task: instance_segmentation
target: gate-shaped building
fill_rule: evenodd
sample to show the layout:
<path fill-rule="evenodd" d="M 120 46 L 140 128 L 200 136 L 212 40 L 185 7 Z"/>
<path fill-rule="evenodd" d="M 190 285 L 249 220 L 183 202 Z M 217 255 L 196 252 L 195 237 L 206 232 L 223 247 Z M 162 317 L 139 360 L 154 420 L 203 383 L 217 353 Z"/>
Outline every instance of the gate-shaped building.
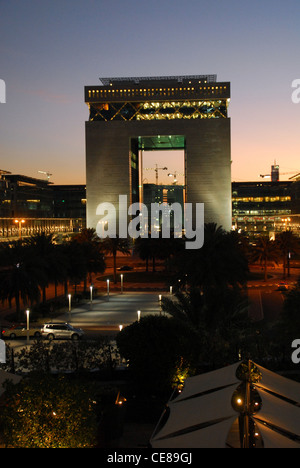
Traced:
<path fill-rule="evenodd" d="M 184 151 L 184 203 L 204 203 L 205 215 L 205 222 L 215 222 L 228 231 L 231 227 L 231 161 L 230 138 L 230 119 L 228 115 L 228 107 L 230 100 L 230 82 L 218 82 L 215 75 L 194 76 L 113 78 L 101 78 L 102 86 L 85 86 L 85 101 L 89 108 L 89 119 L 86 123 L 86 172 L 87 194 L 87 226 L 96 228 L 99 217 L 96 213 L 97 206 L 102 203 L 112 203 L 117 209 L 120 195 L 126 195 L 130 204 L 142 201 L 142 182 L 141 152 L 149 150 L 163 150 L 180 149 Z"/>

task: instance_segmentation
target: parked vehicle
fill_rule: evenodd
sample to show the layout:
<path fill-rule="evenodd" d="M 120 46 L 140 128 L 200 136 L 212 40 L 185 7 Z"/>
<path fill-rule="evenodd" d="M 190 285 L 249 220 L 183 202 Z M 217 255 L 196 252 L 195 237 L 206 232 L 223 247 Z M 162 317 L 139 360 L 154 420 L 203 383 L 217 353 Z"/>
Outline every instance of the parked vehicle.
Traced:
<path fill-rule="evenodd" d="M 61 323 L 56 322 L 56 323 L 45 323 L 41 329 L 41 336 L 50 340 L 57 339 L 68 339 L 77 340 L 83 337 L 84 333 L 83 329 L 78 328 L 74 328 L 74 327 L 67 323 Z"/>
<path fill-rule="evenodd" d="M 17 324 L 5 329 L 2 332 L 2 338 L 11 339 L 22 338 L 26 338 L 27 336 L 27 326 L 24 324 Z M 39 338 L 41 335 L 40 327 L 34 327 L 30 326 L 29 333 L 29 337 Z"/>
<path fill-rule="evenodd" d="M 277 290 L 280 291 L 287 291 L 288 289 L 288 285 L 287 283 L 282 281 L 282 282 L 279 283 L 278 286 Z"/>
<path fill-rule="evenodd" d="M 128 265 L 125 265 L 120 267 L 116 270 L 121 271 L 132 271 L 133 269 L 132 267 Z"/>

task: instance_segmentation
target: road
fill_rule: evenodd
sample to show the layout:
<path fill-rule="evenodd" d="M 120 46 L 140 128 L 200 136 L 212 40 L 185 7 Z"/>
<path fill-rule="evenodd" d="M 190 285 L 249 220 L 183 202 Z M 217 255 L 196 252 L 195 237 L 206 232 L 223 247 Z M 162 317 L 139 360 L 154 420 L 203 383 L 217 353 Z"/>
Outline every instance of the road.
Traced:
<path fill-rule="evenodd" d="M 277 320 L 279 316 L 282 309 L 283 304 L 284 300 L 284 294 L 280 291 L 264 288 L 259 288 L 255 289 L 248 289 L 248 297 L 250 305 L 249 308 L 249 314 L 252 319 L 256 321 L 263 320 L 272 321 Z"/>
<path fill-rule="evenodd" d="M 248 284 L 249 311 L 250 317 L 254 320 L 262 320 L 273 321 L 279 318 L 280 313 L 281 313 L 285 297 L 285 291 L 278 291 L 278 285 L 282 280 L 280 275 L 275 276 L 266 282 L 262 281 L 253 281 Z M 295 275 L 286 282 L 289 291 L 292 288 L 296 282 L 298 276 Z"/>

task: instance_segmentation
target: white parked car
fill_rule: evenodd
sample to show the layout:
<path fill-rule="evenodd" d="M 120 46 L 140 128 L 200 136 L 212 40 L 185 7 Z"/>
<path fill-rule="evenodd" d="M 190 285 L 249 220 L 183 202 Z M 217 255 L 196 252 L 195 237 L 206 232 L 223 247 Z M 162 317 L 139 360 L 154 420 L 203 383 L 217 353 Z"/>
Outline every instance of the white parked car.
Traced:
<path fill-rule="evenodd" d="M 41 333 L 42 337 L 50 340 L 57 339 L 68 339 L 77 340 L 83 337 L 84 333 L 83 329 L 78 328 L 74 328 L 74 327 L 67 323 L 55 323 L 45 323 L 41 329 Z"/>

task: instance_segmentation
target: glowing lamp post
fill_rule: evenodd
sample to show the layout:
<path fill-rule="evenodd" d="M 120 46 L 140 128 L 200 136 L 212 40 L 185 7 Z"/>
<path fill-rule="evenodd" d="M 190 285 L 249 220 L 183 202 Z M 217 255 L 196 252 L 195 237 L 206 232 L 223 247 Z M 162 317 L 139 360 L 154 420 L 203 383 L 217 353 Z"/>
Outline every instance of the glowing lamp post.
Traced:
<path fill-rule="evenodd" d="M 19 235 L 19 239 L 22 239 L 22 224 L 26 223 L 25 222 L 25 220 L 24 219 L 18 220 L 20 219 L 16 219 L 13 221 L 17 224 L 18 224 Z"/>
<path fill-rule="evenodd" d="M 109 279 L 107 279 L 107 297 L 109 301 L 109 288 L 110 288 L 109 284 L 109 282 L 110 284 Z"/>
<path fill-rule="evenodd" d="M 161 293 L 158 297 L 159 297 L 159 302 L 160 312 L 160 316 L 162 312 L 161 302 L 162 298 L 162 297 Z"/>
<path fill-rule="evenodd" d="M 27 325 L 26 329 L 27 335 L 27 344 L 29 344 L 29 332 L 30 328 L 29 321 L 29 316 L 30 312 L 28 308 L 26 311 Z"/>
<path fill-rule="evenodd" d="M 120 275 L 121 283 L 121 295 L 123 292 L 123 274 Z"/>
<path fill-rule="evenodd" d="M 71 322 L 71 294 L 68 294 L 69 308 L 69 322 Z"/>

